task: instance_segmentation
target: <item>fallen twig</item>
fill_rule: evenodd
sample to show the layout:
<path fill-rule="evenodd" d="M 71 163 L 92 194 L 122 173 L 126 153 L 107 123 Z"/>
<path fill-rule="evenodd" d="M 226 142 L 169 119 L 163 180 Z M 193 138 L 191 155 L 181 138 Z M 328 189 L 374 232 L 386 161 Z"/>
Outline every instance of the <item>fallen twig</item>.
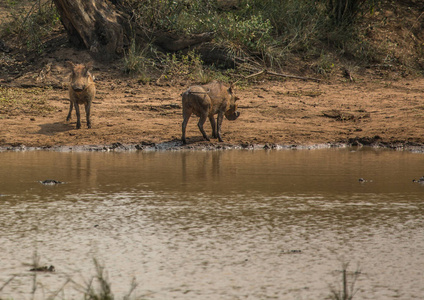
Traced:
<path fill-rule="evenodd" d="M 244 77 L 243 79 L 247 79 L 258 76 L 264 74 L 275 76 L 290 78 L 298 79 L 303 80 L 310 80 L 320 82 L 321 80 L 317 78 L 307 77 L 298 76 L 285 74 L 278 73 L 271 71 L 266 70 L 268 69 L 264 69 L 258 72 Z M 233 85 L 234 85 L 242 79 L 240 79 L 233 83 Z"/>

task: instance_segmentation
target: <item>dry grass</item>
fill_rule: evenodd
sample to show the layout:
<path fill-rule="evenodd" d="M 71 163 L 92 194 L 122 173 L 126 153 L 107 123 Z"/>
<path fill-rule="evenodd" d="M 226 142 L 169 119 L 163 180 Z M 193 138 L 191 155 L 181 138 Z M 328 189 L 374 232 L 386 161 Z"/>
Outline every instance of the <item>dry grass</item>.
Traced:
<path fill-rule="evenodd" d="M 5 87 L 0 87 L 0 119 L 5 118 L 12 116 L 37 114 L 35 115 L 47 114 L 53 111 L 55 108 L 48 104 L 46 100 L 43 97 L 44 90 L 39 88 L 26 89 Z"/>

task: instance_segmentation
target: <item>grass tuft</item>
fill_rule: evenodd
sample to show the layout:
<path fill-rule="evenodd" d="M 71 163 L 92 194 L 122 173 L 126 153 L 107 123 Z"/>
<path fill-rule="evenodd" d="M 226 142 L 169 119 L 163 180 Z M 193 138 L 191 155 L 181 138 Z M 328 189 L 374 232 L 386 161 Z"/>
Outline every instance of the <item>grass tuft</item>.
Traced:
<path fill-rule="evenodd" d="M 358 290 L 355 286 L 358 278 L 361 273 L 359 269 L 352 273 L 348 272 L 349 263 L 342 263 L 342 271 L 341 269 L 342 277 L 342 281 L 338 288 L 331 287 L 331 294 L 329 299 L 336 300 L 352 300 L 354 296 Z"/>
<path fill-rule="evenodd" d="M 96 270 L 96 276 L 91 279 L 87 284 L 86 291 L 84 295 L 84 300 L 113 300 L 114 298 L 111 288 L 111 283 L 108 281 L 107 274 L 104 267 L 99 263 L 97 259 L 94 258 L 93 260 Z M 97 288 L 93 285 L 97 284 Z"/>

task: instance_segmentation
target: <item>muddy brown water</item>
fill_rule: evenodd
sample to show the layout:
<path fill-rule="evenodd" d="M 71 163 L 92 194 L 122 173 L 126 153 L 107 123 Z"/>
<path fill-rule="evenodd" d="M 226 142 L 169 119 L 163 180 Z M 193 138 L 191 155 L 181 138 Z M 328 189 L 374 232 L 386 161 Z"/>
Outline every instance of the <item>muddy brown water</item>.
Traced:
<path fill-rule="evenodd" d="M 88 283 L 96 274 L 93 257 L 103 265 L 116 299 L 122 299 L 130 289 L 133 277 L 138 284 L 132 295 L 148 299 L 324 299 L 331 294 L 331 289 L 340 290 L 342 262 L 350 262 L 347 279 L 352 281 L 353 271 L 361 270 L 355 285 L 357 292 L 354 299 L 424 299 L 424 185 L 411 181 L 424 175 L 424 155 L 415 153 L 368 149 L 324 149 L 318 150 L 243 151 L 239 150 L 113 153 L 68 153 L 37 151 L 0 153 L 0 287 L 0 299 L 46 299 L 53 295 L 60 299 L 81 299 Z M 29 272 L 35 253 L 39 256 L 39 265 L 55 265 L 56 273 Z M 44 186 L 39 181 L 52 178 L 66 183 L 54 186 Z"/>

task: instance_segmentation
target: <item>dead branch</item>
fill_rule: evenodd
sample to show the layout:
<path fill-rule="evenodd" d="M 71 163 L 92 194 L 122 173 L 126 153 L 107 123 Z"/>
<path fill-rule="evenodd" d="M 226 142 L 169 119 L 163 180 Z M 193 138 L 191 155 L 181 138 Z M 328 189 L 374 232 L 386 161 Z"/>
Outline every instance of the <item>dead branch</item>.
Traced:
<path fill-rule="evenodd" d="M 247 79 L 258 76 L 264 74 L 275 76 L 290 78 L 298 79 L 303 80 L 310 80 L 320 82 L 321 80 L 317 78 L 307 77 L 298 76 L 285 74 L 278 73 L 271 71 L 266 70 L 268 69 L 264 69 L 256 73 L 246 76 L 245 75 L 242 79 Z M 241 80 L 241 79 L 240 79 L 233 83 L 233 85 L 234 85 Z"/>
<path fill-rule="evenodd" d="M 321 80 L 317 78 L 307 77 L 298 76 L 292 75 L 282 74 L 269 71 L 265 71 L 267 72 L 265 73 L 270 75 L 284 77 L 297 79 L 306 80 L 310 80 L 320 82 Z"/>

